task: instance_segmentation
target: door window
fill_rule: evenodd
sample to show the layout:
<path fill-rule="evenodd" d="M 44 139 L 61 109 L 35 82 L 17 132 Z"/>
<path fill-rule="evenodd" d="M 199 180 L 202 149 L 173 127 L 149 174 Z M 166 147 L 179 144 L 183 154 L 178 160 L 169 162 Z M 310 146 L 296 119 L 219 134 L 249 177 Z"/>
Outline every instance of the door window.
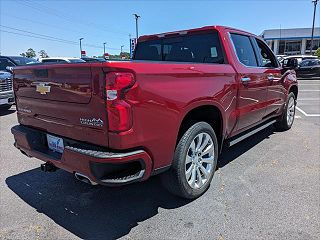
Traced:
<path fill-rule="evenodd" d="M 236 53 L 238 58 L 241 63 L 247 66 L 254 66 L 252 67 L 258 66 L 256 57 L 254 51 L 253 46 L 249 37 L 247 36 L 242 35 L 238 34 L 233 34 L 232 32 L 231 37 L 232 41 L 234 45 Z"/>
<path fill-rule="evenodd" d="M 273 68 L 274 68 L 278 67 L 278 63 L 274 55 L 264 42 L 258 39 L 255 39 L 258 47 L 258 52 L 257 54 L 261 59 L 260 67 Z"/>
<path fill-rule="evenodd" d="M 303 61 L 300 63 L 300 67 L 304 67 L 308 66 L 310 61 Z"/>

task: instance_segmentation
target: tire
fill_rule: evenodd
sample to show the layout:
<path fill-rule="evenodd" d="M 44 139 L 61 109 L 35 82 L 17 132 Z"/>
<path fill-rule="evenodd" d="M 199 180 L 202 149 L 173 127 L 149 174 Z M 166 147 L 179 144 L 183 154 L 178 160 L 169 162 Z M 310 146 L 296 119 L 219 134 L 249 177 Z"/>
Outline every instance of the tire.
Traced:
<path fill-rule="evenodd" d="M 286 104 L 281 117 L 275 124 L 276 129 L 280 131 L 284 131 L 288 130 L 292 127 L 294 120 L 295 115 L 295 111 L 296 101 L 294 93 L 290 92 L 292 93 L 289 93 Z"/>
<path fill-rule="evenodd" d="M 5 104 L 7 105 L 2 105 L 0 106 L 0 110 L 6 111 L 10 109 L 12 105 L 9 105 Z"/>
<path fill-rule="evenodd" d="M 189 127 L 179 140 L 175 150 L 173 162 L 171 168 L 160 176 L 163 184 L 169 192 L 182 198 L 193 199 L 197 198 L 203 194 L 209 187 L 216 168 L 218 157 L 218 141 L 215 132 L 209 124 L 205 122 L 198 122 Z"/>

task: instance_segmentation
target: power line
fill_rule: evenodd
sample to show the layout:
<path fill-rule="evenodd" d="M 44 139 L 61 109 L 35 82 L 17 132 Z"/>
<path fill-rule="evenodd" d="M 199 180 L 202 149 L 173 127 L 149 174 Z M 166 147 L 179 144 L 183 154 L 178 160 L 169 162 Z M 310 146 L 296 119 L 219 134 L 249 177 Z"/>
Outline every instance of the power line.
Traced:
<path fill-rule="evenodd" d="M 53 41 L 57 42 L 70 44 L 74 45 L 78 45 L 78 42 L 64 39 L 51 36 L 37 33 L 32 32 L 20 29 L 7 26 L 3 25 L 0 24 L 0 25 L 2 28 L 6 28 L 11 30 L 18 31 L 18 33 L 8 31 L 4 30 L 0 30 L 0 31 L 18 35 L 31 37 L 40 39 Z M 103 47 L 98 45 L 90 44 L 82 44 L 85 46 L 94 48 L 103 49 Z M 114 50 L 121 50 L 118 48 L 107 47 L 107 49 Z"/>
<path fill-rule="evenodd" d="M 0 24 L 1 27 L 6 28 L 12 30 L 18 31 L 30 34 L 37 35 L 42 37 L 49 38 L 61 41 L 63 41 L 71 43 L 76 43 L 76 42 L 68 40 L 63 39 L 50 36 L 41 34 L 35 33 L 28 31 L 15 28 L 11 27 L 10 27 L 3 25 Z"/>
<path fill-rule="evenodd" d="M 45 12 L 59 18 L 59 19 L 63 19 L 72 23 L 73 24 L 79 24 L 84 25 L 88 27 L 92 28 L 92 26 L 95 26 L 106 32 L 108 32 L 116 34 L 128 35 L 128 33 L 118 31 L 114 31 L 108 30 L 104 27 L 96 24 L 97 23 L 90 22 L 88 21 L 84 22 L 80 20 L 80 22 L 79 23 L 79 18 L 76 22 L 74 17 L 69 17 L 65 14 L 56 10 L 57 9 L 49 8 L 46 6 L 42 5 L 39 3 L 31 2 L 27 0 L 24 1 L 17 1 L 18 3 L 26 6 L 33 9 L 34 10 L 36 10 L 40 12 Z"/>
<path fill-rule="evenodd" d="M 65 31 L 72 32 L 79 34 L 81 34 L 81 36 L 87 36 L 85 35 L 89 33 L 86 33 L 82 32 L 69 28 L 64 28 L 60 26 L 49 24 L 44 22 L 36 21 L 29 19 L 16 16 L 7 14 L 6 13 L 2 13 L 2 15 L 4 15 L 8 17 L 18 19 L 24 21 L 25 21 L 42 25 L 47 26 Z M 117 39 L 126 40 L 126 38 L 122 37 L 113 36 L 113 38 Z M 91 37 L 92 35 L 101 37 L 101 35 L 94 34 L 90 34 Z"/>

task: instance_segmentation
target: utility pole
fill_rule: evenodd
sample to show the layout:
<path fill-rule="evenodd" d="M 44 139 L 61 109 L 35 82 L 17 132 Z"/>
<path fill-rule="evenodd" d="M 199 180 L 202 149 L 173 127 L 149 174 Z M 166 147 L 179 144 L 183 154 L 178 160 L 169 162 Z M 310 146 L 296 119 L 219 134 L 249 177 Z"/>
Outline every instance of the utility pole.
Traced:
<path fill-rule="evenodd" d="M 320 0 L 312 0 L 312 2 L 314 5 L 313 21 L 312 28 L 311 44 L 310 51 L 310 55 L 312 55 L 313 45 L 314 34 L 314 30 L 315 20 L 316 12 L 317 2 Z"/>
<path fill-rule="evenodd" d="M 121 50 L 120 55 L 121 55 L 123 51 L 122 52 L 124 45 L 121 45 Z"/>
<path fill-rule="evenodd" d="M 103 43 L 104 51 L 104 56 L 106 52 L 105 50 L 106 42 Z"/>
<path fill-rule="evenodd" d="M 82 46 L 81 41 L 85 38 L 81 38 L 79 39 L 80 43 L 80 59 L 82 56 Z"/>
<path fill-rule="evenodd" d="M 136 42 L 138 38 L 138 19 L 142 16 L 140 16 L 137 14 L 133 14 L 135 18 L 136 28 Z"/>

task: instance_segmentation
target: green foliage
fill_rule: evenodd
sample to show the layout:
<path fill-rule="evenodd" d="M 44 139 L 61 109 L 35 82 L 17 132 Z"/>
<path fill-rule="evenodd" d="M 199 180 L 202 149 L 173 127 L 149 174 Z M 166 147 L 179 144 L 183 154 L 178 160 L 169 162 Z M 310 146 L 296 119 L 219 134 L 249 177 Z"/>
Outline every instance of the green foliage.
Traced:
<path fill-rule="evenodd" d="M 46 52 L 45 50 L 40 50 L 38 53 L 40 58 L 48 58 L 49 56 Z"/>
<path fill-rule="evenodd" d="M 31 48 L 30 48 L 24 53 L 19 54 L 24 57 L 31 58 L 36 57 L 36 52 Z"/>
<path fill-rule="evenodd" d="M 317 57 L 318 56 L 320 59 L 320 46 L 316 51 L 315 53 Z"/>
<path fill-rule="evenodd" d="M 121 59 L 130 59 L 130 53 L 126 52 L 122 52 L 120 55 L 114 54 L 116 55 L 109 55 L 109 59 L 116 59 L 114 60 Z"/>

